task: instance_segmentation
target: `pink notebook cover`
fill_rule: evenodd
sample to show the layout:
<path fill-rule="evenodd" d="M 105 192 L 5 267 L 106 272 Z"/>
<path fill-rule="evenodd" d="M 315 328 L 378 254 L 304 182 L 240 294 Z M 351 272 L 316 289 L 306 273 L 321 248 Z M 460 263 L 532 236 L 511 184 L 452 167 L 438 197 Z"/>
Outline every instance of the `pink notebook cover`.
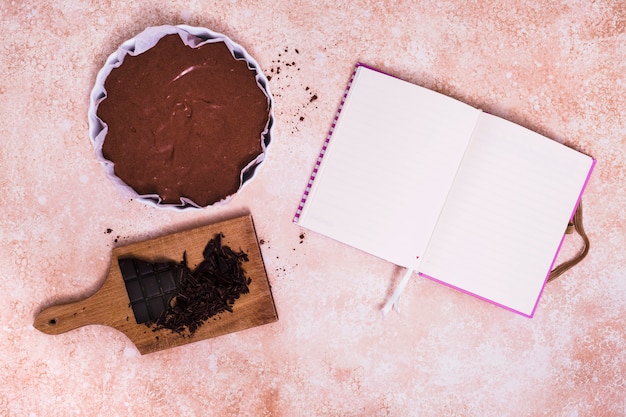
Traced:
<path fill-rule="evenodd" d="M 306 187 L 293 220 L 294 223 L 298 223 L 305 204 L 307 200 L 325 154 L 340 115 L 359 67 L 364 67 L 386 75 L 393 76 L 384 72 L 362 63 L 358 63 L 355 68 L 351 76 L 334 119 L 329 130 Z M 554 255 L 551 266 L 547 272 L 544 282 L 535 302 L 532 312 L 529 314 L 524 313 L 501 304 L 453 285 L 434 277 L 421 273 L 419 275 L 449 287 L 467 294 L 526 317 L 532 318 L 536 311 L 540 299 L 550 274 L 552 270 L 565 239 L 565 233 Z M 572 210 L 570 217 L 571 220 L 582 198 L 582 195 L 589 181 L 597 161 L 594 158 L 592 164 L 582 187 L 577 201 L 575 206 Z"/>

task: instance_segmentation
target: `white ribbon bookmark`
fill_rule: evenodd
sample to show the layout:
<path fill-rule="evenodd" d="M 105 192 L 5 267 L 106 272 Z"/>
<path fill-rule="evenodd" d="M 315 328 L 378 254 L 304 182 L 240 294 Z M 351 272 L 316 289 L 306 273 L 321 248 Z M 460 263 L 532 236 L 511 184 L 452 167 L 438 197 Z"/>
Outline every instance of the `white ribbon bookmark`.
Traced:
<path fill-rule="evenodd" d="M 413 273 L 413 272 L 417 272 L 417 267 L 413 268 L 408 268 L 405 274 L 396 288 L 394 292 L 390 298 L 382 309 L 383 315 L 384 316 L 393 308 L 398 312 L 400 311 L 399 306 L 399 298 L 407 284 Z"/>

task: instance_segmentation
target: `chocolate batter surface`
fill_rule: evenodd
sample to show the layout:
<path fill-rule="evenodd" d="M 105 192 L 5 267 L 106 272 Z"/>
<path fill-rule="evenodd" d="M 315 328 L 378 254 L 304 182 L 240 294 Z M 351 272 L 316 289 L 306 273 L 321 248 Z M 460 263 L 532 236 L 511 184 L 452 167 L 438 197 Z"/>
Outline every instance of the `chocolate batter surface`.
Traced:
<path fill-rule="evenodd" d="M 106 97 L 99 105 L 97 114 L 108 127 L 102 150 L 103 156 L 113 162 L 115 174 L 139 194 L 158 194 L 164 204 L 180 204 L 180 198 L 184 196 L 203 208 L 238 192 L 241 170 L 262 152 L 262 136 L 269 119 L 268 97 L 257 84 L 254 71 L 248 69 L 245 61 L 234 59 L 224 42 L 210 43 L 194 48 L 185 45 L 177 34 L 165 36 L 152 48 L 136 56 L 127 55 L 120 67 L 113 69 L 105 81 Z"/>

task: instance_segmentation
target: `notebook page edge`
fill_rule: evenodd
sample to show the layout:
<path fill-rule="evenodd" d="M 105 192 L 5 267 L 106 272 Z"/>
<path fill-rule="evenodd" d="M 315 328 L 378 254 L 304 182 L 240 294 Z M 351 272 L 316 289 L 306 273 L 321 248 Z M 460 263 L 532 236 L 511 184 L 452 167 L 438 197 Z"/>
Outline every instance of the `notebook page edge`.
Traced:
<path fill-rule="evenodd" d="M 293 223 L 300 224 L 306 213 L 307 202 L 312 192 L 314 192 L 315 180 L 319 172 L 322 168 L 322 165 L 330 144 L 333 133 L 341 115 L 342 110 L 348 99 L 352 86 L 356 79 L 362 65 L 357 64 L 352 73 L 351 77 L 345 90 L 344 91 L 340 104 L 336 112 L 335 116 L 323 143 L 322 148 L 319 154 L 300 201 L 297 209 L 292 221 Z"/>
<path fill-rule="evenodd" d="M 562 247 L 564 243 L 566 235 L 563 234 L 562 238 L 554 255 L 551 265 L 547 272 L 542 286 L 540 290 L 529 317 L 531 318 L 535 316 L 534 315 L 538 306 L 539 302 L 547 284 L 551 272 L 555 265 L 557 258 Z M 571 220 L 573 218 L 578 206 L 581 202 L 584 192 L 589 182 L 597 161 L 590 157 L 591 161 L 588 173 L 577 200 L 575 205 L 571 213 L 570 218 Z"/>

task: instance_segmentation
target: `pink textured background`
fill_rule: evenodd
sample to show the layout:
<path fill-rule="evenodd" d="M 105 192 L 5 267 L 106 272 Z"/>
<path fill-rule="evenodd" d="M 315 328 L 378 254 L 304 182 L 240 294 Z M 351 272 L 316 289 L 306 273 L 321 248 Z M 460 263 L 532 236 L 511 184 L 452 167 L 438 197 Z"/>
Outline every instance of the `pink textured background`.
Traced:
<path fill-rule="evenodd" d="M 0 3 L 0 191 L 0 416 L 12 417 L 95 416 L 451 416 L 626 416 L 626 165 L 626 5 L 618 1 L 352 1 L 213 1 L 83 1 L 53 2 L 5 0 Z M 351 71 L 358 61 L 442 92 L 547 135 L 595 157 L 599 161 L 584 198 L 586 224 L 593 245 L 590 255 L 581 265 L 547 287 L 532 321 L 424 279 L 412 279 L 402 297 L 402 312 L 381 319 L 379 309 L 402 274 L 394 266 L 304 230 L 290 223 Z M 231 36 L 255 57 L 268 76 L 276 101 L 276 128 L 269 160 L 249 187 L 227 206 L 183 213 L 160 211 L 120 197 L 96 161 L 88 136 L 87 111 L 90 89 L 106 57 L 123 41 L 149 25 L 183 23 L 208 27 Z M 144 356 L 122 334 L 104 326 L 89 326 L 58 336 L 42 335 L 31 324 L 44 304 L 94 292 L 106 275 L 113 246 L 250 211 L 254 217 L 280 319 L 275 324 Z M 568 238 L 563 255 L 573 254 L 580 242 Z"/>

